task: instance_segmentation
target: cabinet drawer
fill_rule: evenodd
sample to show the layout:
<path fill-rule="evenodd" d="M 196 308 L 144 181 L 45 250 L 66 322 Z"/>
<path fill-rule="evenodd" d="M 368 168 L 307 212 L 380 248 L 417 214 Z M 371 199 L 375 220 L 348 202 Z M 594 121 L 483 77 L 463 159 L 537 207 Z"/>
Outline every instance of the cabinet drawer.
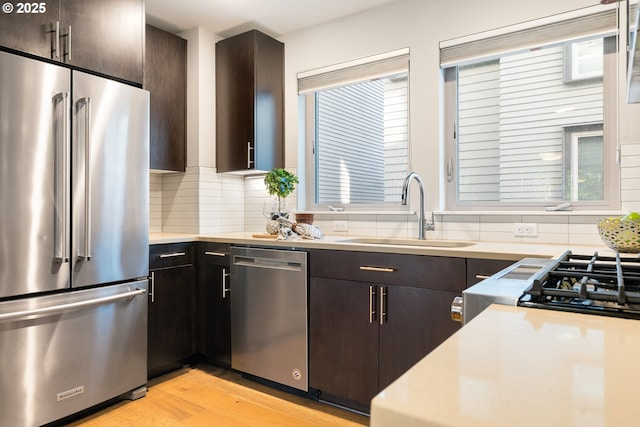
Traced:
<path fill-rule="evenodd" d="M 517 261 L 507 260 L 477 259 L 469 258 L 467 261 L 467 287 L 471 286 L 511 265 Z"/>
<path fill-rule="evenodd" d="M 193 264 L 193 247 L 192 243 L 174 243 L 170 244 L 165 244 L 151 245 L 149 252 L 149 265 L 150 270 L 175 266 Z"/>
<path fill-rule="evenodd" d="M 310 252 L 310 276 L 365 282 L 369 283 L 395 285 L 431 289 L 455 291 L 462 291 L 465 287 L 466 260 L 462 258 L 426 256 L 368 252 L 334 251 L 329 250 L 316 250 Z"/>
<path fill-rule="evenodd" d="M 198 262 L 207 265 L 222 266 L 220 267 L 230 266 L 230 244 L 206 242 L 198 242 L 196 246 L 197 248 L 197 252 Z"/>

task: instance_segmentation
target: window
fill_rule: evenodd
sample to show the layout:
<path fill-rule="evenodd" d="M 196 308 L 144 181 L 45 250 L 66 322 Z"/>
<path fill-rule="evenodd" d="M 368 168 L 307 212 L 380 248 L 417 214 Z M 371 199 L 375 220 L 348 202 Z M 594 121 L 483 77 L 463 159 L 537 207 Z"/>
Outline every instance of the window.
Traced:
<path fill-rule="evenodd" d="M 564 54 L 566 63 L 564 65 L 566 73 L 565 81 L 569 82 L 595 78 L 602 78 L 603 74 L 603 38 L 570 43 L 565 44 L 566 48 Z"/>
<path fill-rule="evenodd" d="M 453 123 L 446 142 L 446 151 L 450 164 L 448 171 L 447 208 L 452 209 L 470 209 L 481 207 L 500 209 L 546 206 L 569 202 L 577 209 L 618 208 L 618 169 L 616 164 L 617 52 L 615 9 L 608 8 L 603 12 L 552 23 L 567 31 L 566 27 L 575 26 L 573 37 L 565 34 L 560 41 L 540 39 L 549 36 L 549 32 L 540 30 L 551 24 L 532 25 L 527 29 L 501 35 L 493 43 L 481 38 L 471 43 L 463 55 L 447 50 L 440 56 L 459 55 L 445 67 L 445 123 Z M 487 56 L 481 55 L 483 49 L 494 49 L 496 43 L 504 43 L 503 51 L 487 50 Z M 595 19 L 599 26 L 595 35 L 588 30 Z"/>
<path fill-rule="evenodd" d="M 570 127 L 565 129 L 564 153 L 563 157 L 564 163 L 564 190 L 563 199 L 569 201 L 596 201 L 604 199 L 604 154 L 603 133 L 601 125 Z"/>
<path fill-rule="evenodd" d="M 403 50 L 400 54 L 396 53 L 343 65 L 328 71 L 310 73 L 299 78 L 300 91 L 306 99 L 306 125 L 309 142 L 308 165 L 307 208 L 323 209 L 330 205 L 349 205 L 350 209 L 375 207 L 381 209 L 399 205 L 403 180 L 408 171 L 408 53 Z"/>

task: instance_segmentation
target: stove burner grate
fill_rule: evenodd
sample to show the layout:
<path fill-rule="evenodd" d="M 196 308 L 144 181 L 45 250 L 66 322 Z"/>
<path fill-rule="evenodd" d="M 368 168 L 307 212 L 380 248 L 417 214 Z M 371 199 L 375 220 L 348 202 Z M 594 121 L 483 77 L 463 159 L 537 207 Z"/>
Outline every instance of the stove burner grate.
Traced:
<path fill-rule="evenodd" d="M 524 305 L 580 312 L 591 312 L 595 314 L 618 315 L 626 313 L 632 316 L 640 316 L 640 256 L 600 256 L 597 251 L 592 255 L 577 255 L 567 250 L 544 275 L 534 280 L 530 287 L 526 289 L 519 305 Z"/>

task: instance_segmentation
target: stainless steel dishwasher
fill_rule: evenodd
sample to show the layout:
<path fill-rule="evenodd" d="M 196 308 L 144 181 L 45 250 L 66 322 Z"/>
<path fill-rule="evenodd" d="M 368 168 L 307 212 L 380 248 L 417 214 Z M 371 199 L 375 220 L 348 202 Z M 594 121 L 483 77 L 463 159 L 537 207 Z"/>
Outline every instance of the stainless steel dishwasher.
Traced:
<path fill-rule="evenodd" d="M 231 367 L 236 370 L 308 392 L 307 295 L 307 253 L 299 251 L 240 247 L 231 247 L 232 258 L 231 273 L 233 280 L 233 288 L 231 294 L 231 348 L 232 356 Z"/>

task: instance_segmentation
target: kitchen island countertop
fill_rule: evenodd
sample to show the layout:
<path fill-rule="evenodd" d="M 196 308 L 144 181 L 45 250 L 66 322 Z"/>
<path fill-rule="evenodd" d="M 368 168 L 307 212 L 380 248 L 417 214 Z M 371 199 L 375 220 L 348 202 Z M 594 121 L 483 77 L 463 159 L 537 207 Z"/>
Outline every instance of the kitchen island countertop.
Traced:
<path fill-rule="evenodd" d="M 457 332 L 373 399 L 371 413 L 371 427 L 402 426 L 474 427 L 595 426 L 640 426 L 640 417 L 635 409 L 640 383 L 640 367 L 636 361 L 640 352 L 640 322 L 634 320 L 520 307 L 492 305 Z"/>
<path fill-rule="evenodd" d="M 548 244 L 481 242 L 475 242 L 472 246 L 460 247 L 437 247 L 402 245 L 386 245 L 349 242 L 353 237 L 330 235 L 318 240 L 277 240 L 273 238 L 255 238 L 251 232 L 235 232 L 231 233 L 205 234 L 155 233 L 150 233 L 149 238 L 150 244 L 154 244 L 201 241 L 248 245 L 290 248 L 348 250 L 352 251 L 375 252 L 457 257 L 512 260 L 517 261 L 527 257 L 556 258 L 563 254 L 567 249 L 580 254 L 592 254 L 596 251 L 603 255 L 614 255 L 615 253 L 605 246 L 556 245 Z"/>

